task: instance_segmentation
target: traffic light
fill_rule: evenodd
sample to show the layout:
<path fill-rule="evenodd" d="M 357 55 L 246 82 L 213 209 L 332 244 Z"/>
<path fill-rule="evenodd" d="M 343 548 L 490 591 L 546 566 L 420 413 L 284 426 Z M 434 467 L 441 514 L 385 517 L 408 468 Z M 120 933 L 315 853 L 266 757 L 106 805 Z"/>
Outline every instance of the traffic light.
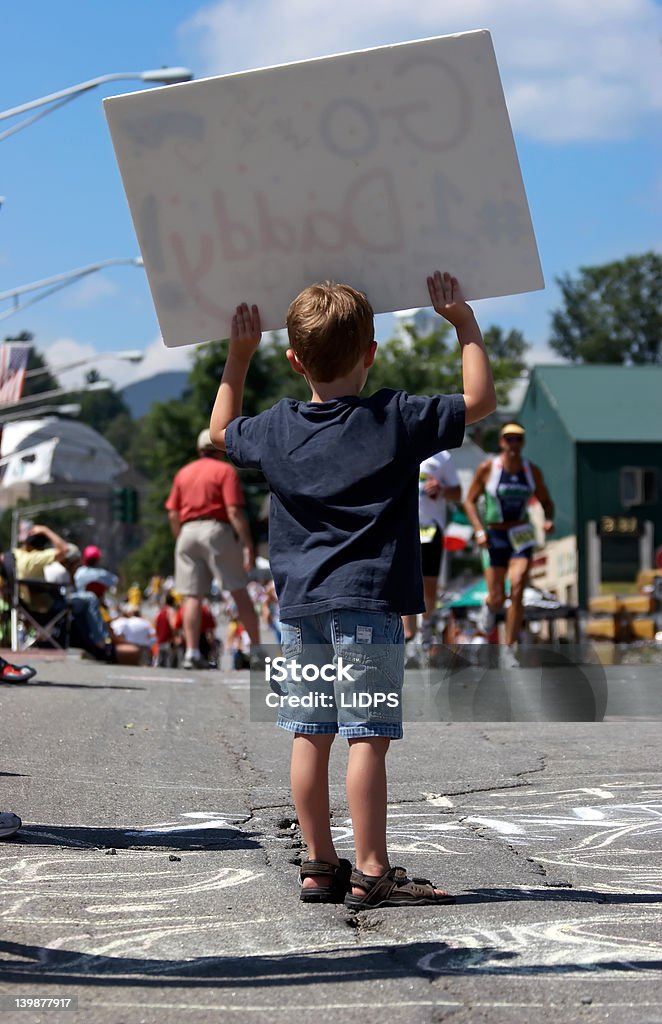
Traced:
<path fill-rule="evenodd" d="M 112 501 L 111 505 L 112 509 L 112 518 L 114 522 L 123 521 L 123 488 L 114 488 L 112 494 Z"/>
<path fill-rule="evenodd" d="M 114 488 L 112 496 L 112 520 L 131 524 L 135 524 L 138 520 L 138 494 L 135 488 L 128 487 Z"/>
<path fill-rule="evenodd" d="M 138 493 L 136 489 L 131 487 L 124 487 L 124 522 L 134 524 L 138 521 Z"/>

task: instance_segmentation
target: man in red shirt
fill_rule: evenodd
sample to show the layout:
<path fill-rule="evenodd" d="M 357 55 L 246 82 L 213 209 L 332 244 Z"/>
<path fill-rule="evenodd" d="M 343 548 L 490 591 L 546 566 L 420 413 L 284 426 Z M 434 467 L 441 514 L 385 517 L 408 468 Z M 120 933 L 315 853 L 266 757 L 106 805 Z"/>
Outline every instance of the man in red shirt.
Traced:
<path fill-rule="evenodd" d="M 245 501 L 236 470 L 224 460 L 221 452 L 212 445 L 209 430 L 202 430 L 197 439 L 198 459 L 179 470 L 175 476 L 166 506 L 173 535 L 176 539 L 175 556 L 175 589 L 184 596 L 183 613 L 183 628 L 186 647 L 182 668 L 207 667 L 199 649 L 202 599 L 209 594 L 213 578 L 217 579 L 222 588 L 230 591 L 252 644 L 259 645 L 259 628 L 256 613 L 246 588 L 248 573 L 255 563 L 253 546 L 248 522 L 244 509 Z"/>

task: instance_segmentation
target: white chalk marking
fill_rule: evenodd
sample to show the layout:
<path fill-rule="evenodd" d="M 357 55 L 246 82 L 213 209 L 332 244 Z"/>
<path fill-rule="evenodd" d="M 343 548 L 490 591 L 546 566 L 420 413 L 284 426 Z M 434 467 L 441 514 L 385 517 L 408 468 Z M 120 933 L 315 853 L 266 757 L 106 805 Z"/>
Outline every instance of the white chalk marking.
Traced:
<path fill-rule="evenodd" d="M 442 806 L 450 808 L 454 806 L 451 800 L 447 797 L 440 794 L 428 793 L 424 793 L 422 794 L 426 801 L 434 806 Z"/>
<path fill-rule="evenodd" d="M 575 815 L 583 820 L 601 820 L 605 818 L 604 812 L 594 808 L 588 807 L 581 807 L 577 808 L 573 808 L 573 812 Z"/>
<path fill-rule="evenodd" d="M 468 822 L 479 824 L 492 828 L 504 835 L 517 834 L 523 834 L 525 830 L 519 826 L 502 820 L 476 816 L 471 816 L 464 819 Z"/>

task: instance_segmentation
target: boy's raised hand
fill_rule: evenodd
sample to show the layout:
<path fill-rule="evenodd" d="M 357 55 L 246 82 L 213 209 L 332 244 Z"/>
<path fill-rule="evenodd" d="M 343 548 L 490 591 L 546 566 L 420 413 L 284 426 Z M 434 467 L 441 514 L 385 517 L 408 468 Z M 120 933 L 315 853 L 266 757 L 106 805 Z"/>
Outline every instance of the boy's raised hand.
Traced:
<path fill-rule="evenodd" d="M 457 327 L 469 322 L 474 319 L 473 311 L 466 301 L 457 278 L 447 272 L 443 273 L 437 270 L 433 275 L 426 278 L 431 302 L 436 312 Z"/>
<path fill-rule="evenodd" d="M 260 343 L 262 331 L 259 310 L 256 304 L 250 307 L 245 303 L 238 305 L 232 319 L 230 343 L 230 353 L 248 361 L 257 349 Z"/>

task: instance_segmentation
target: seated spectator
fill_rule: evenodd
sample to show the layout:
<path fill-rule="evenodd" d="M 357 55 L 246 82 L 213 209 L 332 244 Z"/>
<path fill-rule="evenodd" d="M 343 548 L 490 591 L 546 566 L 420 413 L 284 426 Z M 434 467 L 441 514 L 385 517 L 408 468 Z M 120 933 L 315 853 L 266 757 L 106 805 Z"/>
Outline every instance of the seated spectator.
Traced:
<path fill-rule="evenodd" d="M 47 526 L 26 523 L 24 532 L 19 533 L 18 545 L 12 552 L 14 563 L 14 573 L 17 580 L 32 580 L 46 582 L 45 571 L 46 567 L 62 561 L 69 552 L 79 551 Z M 31 594 L 28 587 L 19 587 L 20 597 L 35 613 L 45 615 L 53 610 L 53 598 L 45 594 Z"/>
<path fill-rule="evenodd" d="M 78 591 L 90 591 L 96 594 L 100 601 L 104 600 L 107 590 L 117 587 L 118 579 L 116 575 L 101 567 L 102 551 L 95 545 L 87 545 L 83 551 L 82 556 L 82 563 L 75 572 L 75 586 Z"/>
<path fill-rule="evenodd" d="M 150 665 L 152 658 L 152 647 L 156 636 L 154 628 L 148 620 L 142 616 L 141 608 L 127 604 L 122 607 L 122 614 L 111 621 L 110 626 L 114 635 L 116 659 L 119 664 L 134 665 Z"/>
<path fill-rule="evenodd" d="M 55 562 L 61 562 L 66 556 L 69 549 L 73 546 L 45 525 L 30 524 L 29 530 L 19 541 L 18 545 L 13 552 L 15 567 L 16 579 L 24 579 L 45 580 L 44 571 L 45 567 Z"/>
<path fill-rule="evenodd" d="M 163 592 L 163 582 L 160 576 L 157 574 L 151 577 L 145 592 L 145 597 L 150 598 L 157 602 L 159 601 Z"/>
<path fill-rule="evenodd" d="M 175 597 L 169 592 L 164 598 L 164 602 L 156 616 L 153 623 L 158 648 L 155 663 L 159 667 L 177 667 L 179 646 L 177 642 L 178 632 L 176 621 L 177 612 Z"/>
<path fill-rule="evenodd" d="M 44 575 L 47 581 L 60 584 L 65 590 L 72 613 L 71 631 L 69 640 L 70 646 L 81 648 L 98 660 L 111 662 L 115 660 L 113 646 L 113 638 L 103 616 L 98 597 L 93 591 L 76 592 L 74 585 L 74 580 L 81 558 L 80 550 L 74 545 L 70 545 L 66 555 L 61 561 L 52 563 L 44 568 Z"/>
<path fill-rule="evenodd" d="M 250 641 L 247 633 L 236 612 L 237 611 L 231 611 L 227 632 L 227 647 L 231 655 L 233 667 L 238 670 L 244 669 L 250 667 Z"/>

